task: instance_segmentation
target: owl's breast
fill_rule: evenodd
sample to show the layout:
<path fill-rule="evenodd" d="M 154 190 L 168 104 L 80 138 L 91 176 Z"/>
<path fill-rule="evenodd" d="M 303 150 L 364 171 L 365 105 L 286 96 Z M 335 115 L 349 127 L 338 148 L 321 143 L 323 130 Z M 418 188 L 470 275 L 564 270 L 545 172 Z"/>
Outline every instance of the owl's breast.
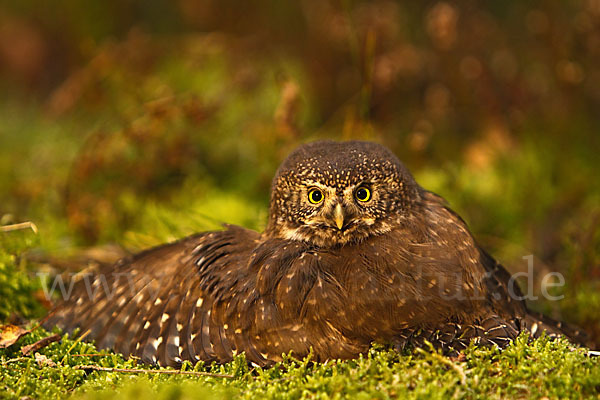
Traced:
<path fill-rule="evenodd" d="M 257 287 L 261 294 L 270 297 L 283 321 L 292 321 L 314 329 L 334 328 L 347 338 L 387 338 L 406 328 L 435 325 L 442 321 L 472 319 L 474 305 L 471 287 L 459 259 L 451 254 L 446 253 L 444 257 L 434 257 L 432 249 L 420 244 L 412 243 L 404 238 L 386 236 L 364 241 L 359 244 L 330 249 L 320 249 L 296 243 L 279 243 L 279 251 L 273 251 L 266 258 L 263 254 L 261 265 L 258 269 Z"/>

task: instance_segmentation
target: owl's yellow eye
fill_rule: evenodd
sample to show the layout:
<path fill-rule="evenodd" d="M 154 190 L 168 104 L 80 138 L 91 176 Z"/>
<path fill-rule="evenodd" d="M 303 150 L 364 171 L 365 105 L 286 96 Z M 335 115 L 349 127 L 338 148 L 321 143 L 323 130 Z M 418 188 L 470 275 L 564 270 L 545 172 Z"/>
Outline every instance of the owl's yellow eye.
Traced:
<path fill-rule="evenodd" d="M 308 196 L 309 202 L 313 204 L 318 204 L 322 202 L 324 198 L 324 196 L 321 190 L 314 188 L 309 191 Z"/>
<path fill-rule="evenodd" d="M 367 188 L 363 186 L 361 187 L 360 187 L 356 190 L 355 195 L 356 199 L 362 202 L 366 202 L 370 200 L 371 198 L 371 191 Z"/>

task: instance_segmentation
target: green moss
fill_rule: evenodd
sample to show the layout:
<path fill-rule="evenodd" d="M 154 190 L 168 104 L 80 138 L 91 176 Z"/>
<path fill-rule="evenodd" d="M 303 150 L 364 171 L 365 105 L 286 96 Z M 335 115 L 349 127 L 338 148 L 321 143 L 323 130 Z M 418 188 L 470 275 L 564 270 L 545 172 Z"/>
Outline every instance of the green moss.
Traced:
<path fill-rule="evenodd" d="M 77 356 L 83 354 L 98 354 L 93 345 L 75 341 L 65 336 L 61 342 L 52 344 L 39 352 L 55 363 L 54 367 L 39 365 L 33 356 L 22 357 L 18 349 L 21 345 L 29 344 L 47 335 L 45 331 L 38 329 L 9 349 L 0 351 L 2 366 L 0 375 L 5 397 L 62 398 L 71 394 L 80 399 L 131 399 L 152 397 L 174 399 L 212 398 L 217 399 L 240 398 L 246 399 L 355 398 L 373 399 L 402 398 L 445 398 L 454 396 L 464 398 L 576 398 L 600 395 L 600 358 L 589 358 L 582 349 L 574 349 L 565 341 L 550 341 L 544 337 L 529 344 L 524 336 L 504 351 L 469 347 L 461 361 L 448 359 L 438 353 L 427 350 L 402 354 L 377 346 L 356 360 L 313 363 L 310 359 L 298 360 L 288 356 L 283 362 L 270 369 L 249 368 L 242 354 L 224 366 L 184 365 L 184 370 L 231 374 L 233 378 L 155 374 L 135 374 L 120 372 L 83 371 L 74 367 L 91 364 L 111 368 L 151 368 L 112 354 L 105 356 Z"/>
<path fill-rule="evenodd" d="M 26 249 L 38 243 L 38 238 L 34 233 L 27 230 L 23 231 L 0 232 L 0 322 L 5 321 L 10 318 L 15 317 L 31 318 L 41 316 L 44 311 L 39 302 L 35 299 L 33 295 L 40 287 L 33 274 L 24 259 L 18 256 Z"/>

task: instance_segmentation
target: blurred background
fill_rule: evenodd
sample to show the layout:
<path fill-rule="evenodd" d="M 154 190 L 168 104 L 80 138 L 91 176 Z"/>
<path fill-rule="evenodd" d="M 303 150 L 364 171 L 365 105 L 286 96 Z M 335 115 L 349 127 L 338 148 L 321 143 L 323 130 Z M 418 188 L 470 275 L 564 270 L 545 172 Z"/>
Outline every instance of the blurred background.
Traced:
<path fill-rule="evenodd" d="M 223 221 L 261 230 L 266 222 L 270 181 L 279 162 L 299 143 L 318 138 L 375 140 L 390 147 L 409 167 L 421 185 L 444 196 L 470 226 L 478 240 L 512 272 L 528 270 L 524 256 L 534 255 L 534 295 L 540 295 L 543 274 L 558 270 L 568 283 L 548 290 L 562 301 L 534 301 L 533 308 L 578 324 L 600 339 L 600 59 L 600 0 L 584 0 L 411 2 L 332 0 L 271 1 L 189 0 L 52 1 L 4 0 L 0 6 L 0 226 L 32 220 L 40 232 L 16 231 L 0 233 L 0 294 L 12 303 L 0 309 L 2 319 L 43 314 L 34 271 L 49 270 L 53 273 L 79 268 L 81 256 L 108 260 L 121 254 L 118 244 L 131 252 L 197 231 L 218 228 Z"/>

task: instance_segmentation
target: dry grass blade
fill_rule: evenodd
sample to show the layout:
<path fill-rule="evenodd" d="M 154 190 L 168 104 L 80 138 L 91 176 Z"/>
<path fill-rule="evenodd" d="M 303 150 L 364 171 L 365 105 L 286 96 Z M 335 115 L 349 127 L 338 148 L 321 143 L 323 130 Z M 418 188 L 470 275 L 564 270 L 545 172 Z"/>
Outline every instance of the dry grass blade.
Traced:
<path fill-rule="evenodd" d="M 38 234 L 38 230 L 37 226 L 32 222 L 29 221 L 20 223 L 1 226 L 0 227 L 0 231 L 5 232 L 6 232 L 25 229 L 31 229 L 34 233 Z"/>
<path fill-rule="evenodd" d="M 467 378 L 463 368 L 458 364 L 436 352 L 432 348 L 430 353 L 421 348 L 414 349 L 419 353 L 432 358 L 450 367 L 459 375 L 461 384 L 465 386 Z"/>
<path fill-rule="evenodd" d="M 435 352 L 434 352 L 430 354 L 436 359 L 446 365 L 447 365 L 457 372 L 458 376 L 459 374 L 461 384 L 464 385 L 466 384 L 466 380 L 467 378 L 463 368 L 458 364 L 453 362 L 447 358 Z"/>

